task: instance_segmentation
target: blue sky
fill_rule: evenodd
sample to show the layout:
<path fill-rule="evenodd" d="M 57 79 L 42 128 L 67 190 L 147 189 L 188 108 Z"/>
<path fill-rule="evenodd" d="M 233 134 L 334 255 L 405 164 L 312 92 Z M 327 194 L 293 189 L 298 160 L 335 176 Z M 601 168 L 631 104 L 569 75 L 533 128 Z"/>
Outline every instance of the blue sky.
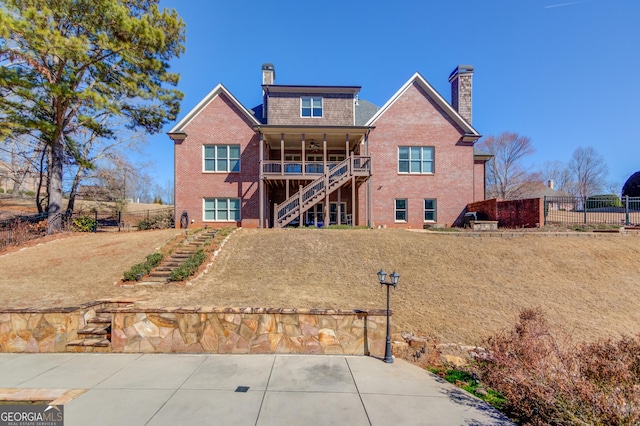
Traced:
<path fill-rule="evenodd" d="M 360 98 L 382 106 L 417 70 L 446 98 L 450 100 L 449 74 L 459 63 L 475 66 L 473 93 L 473 125 L 482 135 L 496 135 L 504 131 L 512 131 L 531 138 L 537 152 L 526 160 L 532 168 L 546 161 L 560 160 L 567 163 L 576 147 L 593 146 L 604 158 L 609 168 L 609 180 L 621 186 L 633 172 L 640 170 L 640 148 L 636 127 L 640 120 L 640 24 L 640 0 L 521 0 L 393 1 L 327 0 L 320 2 L 280 1 L 194 1 L 162 0 L 161 7 L 175 8 L 186 22 L 186 53 L 172 62 L 172 70 L 181 74 L 179 89 L 185 93 L 180 119 L 218 83 L 222 83 L 249 109 L 261 103 L 261 64 L 267 62 L 275 64 L 276 84 L 353 85 L 361 86 Z M 165 133 L 149 137 L 144 153 L 154 166 L 147 171 L 160 186 L 173 179 L 173 144 Z M 163 131 L 167 131 L 176 123 L 169 123 Z"/>

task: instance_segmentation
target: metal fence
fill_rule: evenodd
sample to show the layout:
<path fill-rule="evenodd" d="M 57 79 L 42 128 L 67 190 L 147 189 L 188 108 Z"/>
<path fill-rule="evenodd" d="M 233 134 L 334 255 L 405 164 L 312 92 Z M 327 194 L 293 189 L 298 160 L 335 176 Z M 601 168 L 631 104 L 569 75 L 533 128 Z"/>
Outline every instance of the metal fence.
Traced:
<path fill-rule="evenodd" d="M 630 197 L 626 196 L 621 199 L 614 196 L 610 197 L 597 196 L 593 197 L 544 197 L 544 207 L 545 225 L 558 224 L 571 224 L 598 225 L 602 224 L 626 226 L 640 226 L 640 197 Z"/>
<path fill-rule="evenodd" d="M 174 227 L 174 207 L 169 207 L 162 209 L 141 211 L 137 212 L 75 212 L 71 214 L 62 214 L 64 230 L 79 230 L 87 232 L 124 231 L 129 231 L 153 229 L 162 229 Z M 46 222 L 48 213 L 39 213 L 41 214 L 15 216 L 0 222 L 0 249 L 9 245 L 21 244 L 26 241 L 45 235 L 47 227 Z"/>

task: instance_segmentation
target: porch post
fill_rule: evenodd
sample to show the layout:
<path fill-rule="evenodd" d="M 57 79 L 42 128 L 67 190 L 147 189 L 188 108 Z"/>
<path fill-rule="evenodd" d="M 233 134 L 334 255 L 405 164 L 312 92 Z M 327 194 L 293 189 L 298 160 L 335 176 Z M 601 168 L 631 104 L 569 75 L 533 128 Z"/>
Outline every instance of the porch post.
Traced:
<path fill-rule="evenodd" d="M 329 225 L 329 172 L 327 169 L 327 143 L 326 132 L 323 136 L 323 169 L 325 184 L 325 191 L 324 214 L 324 220 L 323 218 L 324 227 L 328 227 Z"/>
<path fill-rule="evenodd" d="M 346 134 L 346 146 L 345 157 L 346 159 L 349 155 L 349 147 L 350 149 L 349 142 L 349 134 Z"/>
<path fill-rule="evenodd" d="M 281 152 L 281 175 L 284 175 L 284 133 L 281 133 L 281 140 L 280 144 Z"/>
<path fill-rule="evenodd" d="M 303 132 L 302 137 L 302 147 L 301 151 L 302 155 L 301 154 L 302 168 L 302 174 L 304 177 L 306 172 L 306 168 L 305 161 L 306 161 L 305 156 L 305 135 Z"/>
<path fill-rule="evenodd" d="M 258 181 L 259 189 L 259 228 L 264 228 L 264 220 L 265 214 L 264 207 L 265 209 L 264 196 L 264 172 L 263 168 L 264 150 L 264 144 L 263 135 L 264 134 L 260 133 L 259 142 L 259 169 L 260 167 L 259 176 L 259 183 Z"/>
<path fill-rule="evenodd" d="M 341 225 L 341 187 L 338 188 L 337 199 L 337 207 L 336 211 L 337 215 L 336 221 L 337 225 Z"/>
<path fill-rule="evenodd" d="M 299 198 L 298 203 L 299 201 L 299 227 L 301 227 L 305 225 L 303 221 L 302 204 L 303 200 L 302 197 L 302 193 L 303 185 L 299 185 L 298 198 Z"/>
<path fill-rule="evenodd" d="M 356 220 L 356 178 L 354 174 L 351 179 L 352 180 L 351 209 L 352 218 L 351 223 L 352 227 L 355 226 Z"/>
<path fill-rule="evenodd" d="M 351 178 L 351 216 L 352 214 L 351 223 L 352 227 L 355 226 L 356 220 L 356 177 L 354 173 L 354 154 L 351 150 L 350 156 Z"/>

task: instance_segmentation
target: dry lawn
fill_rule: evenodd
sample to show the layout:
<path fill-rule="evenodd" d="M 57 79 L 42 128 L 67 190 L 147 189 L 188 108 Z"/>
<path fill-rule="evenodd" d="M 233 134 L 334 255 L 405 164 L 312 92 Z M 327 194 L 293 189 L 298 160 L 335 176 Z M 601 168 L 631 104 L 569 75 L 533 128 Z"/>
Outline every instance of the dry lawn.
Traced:
<path fill-rule="evenodd" d="M 34 307 L 71 306 L 102 298 L 117 298 L 128 297 L 113 283 L 122 278 L 123 272 L 135 264 L 143 261 L 147 255 L 153 253 L 176 237 L 179 231 L 175 229 L 164 230 L 118 233 L 111 232 L 91 233 L 65 233 L 46 237 L 42 240 L 33 240 L 21 249 L 10 248 L 8 252 L 0 252 L 0 307 Z"/>
<path fill-rule="evenodd" d="M 0 197 L 0 220 L 8 219 L 17 214 L 38 214 L 37 207 L 34 198 L 4 197 Z M 108 211 L 114 208 L 114 203 L 108 202 L 99 202 L 84 200 L 76 200 L 74 211 L 79 212 L 94 209 L 101 211 Z M 171 206 L 156 204 L 134 203 L 128 203 L 126 206 L 126 212 L 141 212 L 149 210 L 153 210 L 164 209 Z M 63 199 L 63 208 L 66 209 L 68 199 Z"/>
<path fill-rule="evenodd" d="M 522 307 L 542 306 L 551 322 L 562 326 L 577 339 L 592 339 L 640 332 L 640 236 L 600 235 L 596 238 L 529 235 L 510 238 L 476 237 L 394 230 L 317 230 L 311 229 L 251 230 L 243 229 L 233 234 L 208 272 L 190 286 L 167 285 L 160 287 L 121 288 L 112 285 L 128 267 L 138 262 L 175 234 L 175 230 L 129 233 L 77 234 L 0 257 L 0 306 L 66 305 L 107 297 L 140 297 L 144 306 L 227 306 L 365 309 L 385 307 L 385 290 L 377 282 L 376 272 L 382 267 L 390 273 L 394 269 L 401 275 L 398 288 L 392 291 L 392 308 L 398 329 L 428 334 L 446 342 L 479 343 L 482 337 L 513 324 Z"/>

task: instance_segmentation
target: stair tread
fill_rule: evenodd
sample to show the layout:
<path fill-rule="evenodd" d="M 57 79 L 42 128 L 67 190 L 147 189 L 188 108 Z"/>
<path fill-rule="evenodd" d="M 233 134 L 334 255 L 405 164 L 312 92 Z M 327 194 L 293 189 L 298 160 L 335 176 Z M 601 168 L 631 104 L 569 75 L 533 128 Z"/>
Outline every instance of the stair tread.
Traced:
<path fill-rule="evenodd" d="M 108 347 L 112 344 L 110 341 L 104 338 L 89 338 L 87 339 L 80 339 L 71 341 L 67 343 L 67 346 L 73 346 L 94 347 Z"/>
<path fill-rule="evenodd" d="M 88 318 L 87 323 L 96 324 L 111 324 L 111 318 L 103 317 L 95 317 L 90 319 L 89 320 Z"/>
<path fill-rule="evenodd" d="M 107 330 L 110 326 L 110 324 L 103 324 L 105 325 L 97 326 L 88 326 L 78 330 L 78 334 L 88 334 L 101 335 L 105 335 L 109 334 L 109 331 Z"/>

